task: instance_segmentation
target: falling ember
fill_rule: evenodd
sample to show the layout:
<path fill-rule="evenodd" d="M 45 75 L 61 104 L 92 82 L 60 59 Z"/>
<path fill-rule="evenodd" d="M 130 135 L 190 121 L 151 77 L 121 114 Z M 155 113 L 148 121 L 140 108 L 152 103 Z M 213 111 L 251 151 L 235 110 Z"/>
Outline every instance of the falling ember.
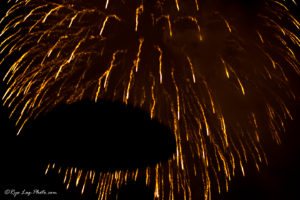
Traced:
<path fill-rule="evenodd" d="M 109 0 L 106 0 L 105 9 L 107 9 L 108 8 Z"/>
<path fill-rule="evenodd" d="M 83 194 L 85 188 L 88 175 L 88 173 L 87 171 L 84 179 L 84 182 L 82 187 L 81 194 Z"/>
<path fill-rule="evenodd" d="M 179 5 L 178 0 L 175 0 L 177 10 L 180 11 L 180 9 Z"/>
<path fill-rule="evenodd" d="M 136 22 L 135 31 L 139 30 L 138 29 L 139 19 L 139 17 L 142 13 L 144 8 L 143 9 L 143 5 L 139 5 L 141 6 L 137 8 L 136 11 Z"/>
<path fill-rule="evenodd" d="M 298 98 L 292 89 L 291 73 L 300 74 L 298 55 L 300 44 L 299 34 L 300 22 L 289 12 L 289 7 L 297 4 L 292 0 L 264 0 L 259 2 L 233 1 L 232 11 L 236 9 L 240 12 L 230 13 L 225 9 L 221 9 L 223 3 L 216 0 L 215 5 L 199 0 L 162 0 L 129 2 L 125 1 L 71 1 L 9 0 L 7 12 L 1 20 L 0 41 L 1 66 L 9 66 L 3 79 L 6 83 L 7 89 L 3 96 L 4 105 L 12 109 L 10 117 L 16 116 L 17 135 L 22 134 L 22 129 L 30 119 L 34 119 L 43 113 L 50 111 L 59 104 L 70 104 L 86 99 L 92 100 L 96 103 L 102 99 L 117 101 L 143 109 L 151 118 L 159 121 L 172 129 L 176 140 L 176 153 L 165 163 L 159 163 L 154 167 L 149 166 L 145 169 L 123 170 L 108 172 L 87 171 L 70 166 L 62 166 L 52 163 L 46 167 L 45 174 L 55 169 L 68 189 L 74 184 L 83 194 L 89 185 L 95 185 L 99 199 L 107 199 L 112 192 L 113 187 L 119 188 L 130 181 L 135 181 L 142 178 L 148 186 L 153 186 L 155 198 L 160 199 L 168 198 L 172 200 L 181 195 L 186 199 L 191 199 L 194 192 L 191 187 L 195 180 L 201 181 L 203 186 L 201 190 L 203 199 L 211 199 L 211 187 L 217 186 L 220 193 L 224 187 L 228 192 L 230 182 L 238 169 L 244 177 L 247 171 L 245 164 L 251 159 L 259 171 L 262 162 L 267 162 L 261 139 L 267 131 L 280 145 L 280 133 L 284 132 L 287 120 L 293 119 L 289 102 Z"/>
<path fill-rule="evenodd" d="M 175 85 L 176 92 L 177 106 L 177 120 L 181 119 L 180 118 L 180 103 L 179 90 L 174 77 L 174 71 L 172 71 L 171 74 L 173 81 L 174 87 Z"/>
<path fill-rule="evenodd" d="M 106 24 L 110 18 L 113 18 L 119 21 L 120 21 L 120 18 L 116 15 L 109 15 L 107 16 L 106 16 L 102 25 L 102 27 L 99 34 L 101 36 L 102 35 L 105 28 Z"/>
<path fill-rule="evenodd" d="M 160 47 L 156 47 L 156 48 L 158 51 L 160 55 L 159 56 L 159 75 L 160 79 L 159 77 L 160 83 L 161 85 L 162 83 L 162 79 L 163 81 L 162 76 L 163 78 L 162 71 L 162 51 Z"/>
<path fill-rule="evenodd" d="M 193 76 L 193 82 L 196 83 L 196 80 L 194 72 L 194 68 L 190 58 L 188 56 L 187 59 L 191 68 L 192 78 Z"/>
<path fill-rule="evenodd" d="M 154 115 L 154 111 L 156 103 L 154 91 L 155 87 L 155 81 L 153 77 L 153 84 L 151 88 L 152 97 L 152 101 L 153 101 L 150 114 L 151 118 L 152 119 Z"/>
<path fill-rule="evenodd" d="M 224 20 L 225 23 L 227 27 L 229 32 L 233 32 L 232 31 L 231 27 L 228 21 L 226 20 Z"/>
<path fill-rule="evenodd" d="M 47 174 L 49 170 L 50 165 L 49 163 L 45 171 L 45 176 Z"/>

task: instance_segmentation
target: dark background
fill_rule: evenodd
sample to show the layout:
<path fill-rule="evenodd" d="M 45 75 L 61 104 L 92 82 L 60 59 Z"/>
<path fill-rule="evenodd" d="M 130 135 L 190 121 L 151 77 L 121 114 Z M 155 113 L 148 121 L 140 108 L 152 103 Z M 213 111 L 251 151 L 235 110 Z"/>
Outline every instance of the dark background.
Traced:
<path fill-rule="evenodd" d="M 269 160 L 269 165 L 263 164 L 259 173 L 253 164 L 247 165 L 245 170 L 247 175 L 243 177 L 240 175 L 233 178 L 229 185 L 229 192 L 224 192 L 220 195 L 213 190 L 212 199 L 228 200 L 253 199 L 266 200 L 295 199 L 299 199 L 300 157 L 300 147 L 299 143 L 300 139 L 300 115 L 299 100 L 293 107 L 294 121 L 288 121 L 287 132 L 282 135 L 282 144 L 279 146 L 272 142 L 264 146 Z M 60 155 L 61 147 L 54 143 L 51 145 L 38 139 L 31 138 L 25 141 L 15 138 L 16 129 L 12 121 L 8 119 L 9 111 L 5 108 L 0 108 L 1 136 L 1 158 L 0 177 L 1 194 L 6 189 L 15 189 L 21 191 L 25 189 L 29 191 L 35 189 L 59 192 L 58 194 L 47 198 L 58 199 L 82 199 L 79 190 L 66 191 L 61 177 L 51 174 L 44 176 L 44 172 L 47 164 L 47 153 L 43 152 L 39 149 L 34 150 L 35 145 L 40 144 L 52 147 L 51 152 L 56 155 Z M 107 144 L 105 153 L 107 162 L 112 161 L 114 164 L 113 168 L 123 168 L 142 165 L 164 159 L 174 150 L 172 144 L 166 142 L 169 138 L 162 135 L 166 133 L 159 130 L 155 130 L 158 134 L 150 136 L 148 135 L 131 140 L 122 141 L 129 144 L 126 152 L 136 152 L 132 158 L 124 158 L 116 157 L 115 150 L 111 149 L 111 144 Z M 137 199 L 152 199 L 152 195 L 153 188 L 146 188 L 144 181 L 130 184 L 122 189 L 119 195 L 119 199 Z M 136 161 L 134 156 L 138 156 L 146 153 L 148 156 L 140 158 Z M 51 138 L 60 138 L 59 140 L 67 140 L 55 134 Z M 118 126 L 120 121 L 115 120 L 111 125 Z M 81 148 L 87 148 L 89 144 L 82 144 Z M 12 199 L 12 196 L 4 196 L 4 199 Z M 91 199 L 96 198 L 91 190 Z M 161 140 L 159 144 L 155 143 L 156 139 Z M 121 127 L 119 132 L 126 133 Z M 147 151 L 143 147 L 151 147 Z M 71 157 L 77 157 L 70 152 Z M 97 160 L 93 163 L 96 167 Z M 139 131 L 135 129 L 137 136 Z M 118 133 L 113 136 L 118 137 Z M 129 118 L 134 116 L 127 115 Z M 194 196 L 196 200 L 198 196 Z M 67 145 L 72 147 L 72 144 Z M 116 159 L 120 162 L 115 162 Z M 32 198 L 37 200 L 37 197 Z M 139 127 L 143 128 L 141 124 Z"/>
<path fill-rule="evenodd" d="M 292 107 L 293 121 L 289 121 L 287 125 L 287 132 L 282 135 L 282 144 L 279 146 L 271 142 L 264 147 L 267 154 L 269 163 L 268 165 L 262 165 L 259 173 L 253 164 L 246 166 L 246 177 L 236 176 L 229 184 L 229 192 L 224 192 L 220 195 L 214 190 L 211 198 L 214 200 L 232 200 L 251 199 L 265 200 L 300 199 L 299 189 L 300 189 L 300 131 L 300 103 L 298 99 Z M 14 125 L 13 121 L 8 119 L 10 111 L 4 107 L 0 107 L 0 172 L 0 199 L 15 199 L 11 195 L 3 195 L 5 189 L 15 189 L 18 191 L 25 189 L 29 191 L 35 189 L 51 191 L 56 191 L 58 195 L 44 197 L 43 199 L 55 199 L 60 200 L 75 199 L 83 199 L 79 191 L 75 190 L 67 191 L 62 183 L 62 179 L 55 175 L 44 176 L 44 172 L 47 164 L 47 155 L 39 150 L 34 151 L 34 145 L 40 142 L 50 148 L 59 155 L 59 149 L 54 143 L 52 146 L 39 140 L 30 138 L 25 142 L 15 137 L 17 130 Z M 162 142 L 158 144 L 159 148 L 155 150 L 143 148 L 149 155 L 144 161 L 144 163 L 135 163 L 134 156 L 128 160 L 124 157 L 122 161 L 130 165 L 121 166 L 121 168 L 131 167 L 135 165 L 142 165 L 149 163 L 154 163 L 160 159 L 164 159 L 174 150 L 172 142 L 168 145 L 162 145 L 164 141 L 168 140 L 169 135 L 166 132 L 166 137 L 162 138 L 158 135 L 152 136 L 147 135 L 134 141 L 132 138 L 127 140 L 129 151 L 136 152 L 136 156 L 142 153 L 134 144 L 143 144 L 139 147 L 154 147 L 153 143 L 158 139 Z M 147 188 L 143 182 L 138 181 L 122 189 L 119 195 L 120 199 L 153 199 L 152 188 Z M 124 131 L 121 127 L 117 125 L 121 121 L 115 120 L 111 125 L 121 132 L 130 131 L 130 128 Z M 109 155 L 113 153 L 110 144 L 107 144 L 107 149 L 106 153 Z M 143 125 L 139 125 L 134 131 L 134 134 L 138 134 Z M 300 87 L 300 80 L 293 80 L 293 84 Z M 0 94 L 5 90 L 5 86 L 1 83 Z M 115 160 L 115 154 L 110 157 L 108 156 L 107 160 Z M 136 114 L 129 115 L 128 119 L 136 117 Z M 37 197 L 25 198 L 23 195 L 22 199 L 37 199 Z M 113 167 L 118 168 L 120 163 L 115 163 Z M 97 198 L 92 194 L 86 198 Z M 299 8 L 292 11 L 297 15 Z M 163 130 L 158 128 L 157 134 Z M 1 75 L 3 75 L 3 69 L 0 69 Z M 141 120 L 148 121 L 147 117 Z M 62 138 L 62 140 L 67 140 L 67 138 Z M 193 199 L 198 199 L 196 195 Z M 81 144 L 85 147 L 90 146 Z M 161 157 L 157 158 L 158 153 Z M 300 88 L 294 88 L 299 91 Z"/>

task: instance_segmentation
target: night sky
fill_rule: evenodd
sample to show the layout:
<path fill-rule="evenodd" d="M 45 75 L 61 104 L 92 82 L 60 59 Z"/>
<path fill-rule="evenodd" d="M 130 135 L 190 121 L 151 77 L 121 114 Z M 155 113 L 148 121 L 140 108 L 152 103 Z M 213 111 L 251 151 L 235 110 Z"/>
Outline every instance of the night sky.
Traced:
<path fill-rule="evenodd" d="M 92 188 L 88 188 L 82 197 L 79 190 L 72 188 L 66 192 L 65 186 L 62 182 L 62 177 L 49 173 L 45 177 L 44 173 L 48 162 L 53 160 L 69 165 L 76 165 L 88 169 L 96 167 L 96 169 L 106 171 L 117 169 L 133 169 L 140 167 L 151 166 L 160 161 L 164 161 L 175 152 L 174 139 L 169 129 L 155 121 L 151 120 L 147 114 L 135 109 L 126 107 L 117 103 L 103 102 L 93 106 L 89 101 L 84 101 L 71 108 L 61 106 L 45 117 L 35 121 L 30 122 L 32 129 L 25 129 L 23 133 L 34 132 L 29 136 L 16 137 L 17 129 L 14 125 L 14 119 L 10 120 L 8 117 L 11 110 L 0 106 L 0 146 L 1 150 L 0 179 L 0 199 L 33 200 L 38 198 L 59 200 L 98 199 Z M 220 194 L 213 190 L 212 200 L 246 200 L 250 199 L 263 200 L 300 199 L 299 189 L 300 185 L 300 106 L 299 97 L 290 107 L 295 120 L 287 122 L 287 131 L 281 135 L 282 144 L 278 145 L 273 141 L 265 141 L 264 148 L 269 162 L 268 165 L 262 164 L 260 172 L 257 171 L 255 165 L 251 162 L 245 167 L 246 177 L 239 174 L 233 178 L 229 185 L 229 192 L 224 191 Z M 113 190 L 113 199 L 118 194 L 119 199 L 153 199 L 153 188 L 147 187 L 143 181 L 139 180 L 134 183 L 130 183 L 119 191 Z M 20 195 L 15 198 L 11 195 L 4 195 L 4 191 L 9 190 L 24 191 L 38 190 L 53 191 L 58 193 L 53 195 L 32 195 L 28 197 Z M 291 80 L 297 94 L 300 95 L 300 80 L 298 76 Z M 107 110 L 95 118 L 88 114 L 104 108 Z M 97 126 L 93 127 L 90 123 L 92 119 L 102 121 L 101 130 Z M 76 135 L 61 134 L 67 131 L 74 122 L 77 126 L 71 131 Z M 113 134 L 103 134 L 96 136 L 92 134 L 81 134 L 85 132 L 92 132 L 92 130 Z M 1 82 L 0 89 L 1 97 L 6 88 L 5 84 Z M 6 71 L 0 68 L 0 78 Z M 197 185 L 192 185 L 193 190 L 197 190 Z M 294 9 L 295 16 L 300 12 Z M 299 47 L 296 55 L 300 56 Z M 68 119 L 60 124 L 61 119 Z M 197 200 L 197 192 L 193 198 Z"/>
<path fill-rule="evenodd" d="M 300 174 L 299 170 L 300 156 L 300 147 L 299 143 L 300 139 L 299 131 L 300 115 L 300 106 L 295 104 L 293 111 L 296 120 L 288 122 L 287 131 L 282 137 L 282 144 L 279 146 L 271 141 L 265 147 L 269 160 L 269 166 L 263 164 L 259 173 L 252 162 L 246 168 L 246 177 L 242 177 L 241 174 L 233 178 L 229 186 L 229 192 L 224 192 L 220 195 L 215 191 L 213 192 L 212 199 L 228 200 L 239 199 L 259 199 L 264 200 L 295 199 L 299 198 L 299 182 Z M 36 138 L 25 138 L 25 141 L 15 136 L 16 130 L 12 121 L 8 119 L 8 110 L 2 107 L 1 115 L 1 193 L 6 189 L 16 189 L 17 191 L 38 189 L 57 192 L 59 195 L 52 195 L 53 199 L 82 199 L 79 190 L 66 191 L 61 177 L 51 174 L 44 176 L 44 172 L 46 168 L 48 155 L 39 149 L 35 149 L 36 146 L 46 146 L 51 149 L 51 153 L 56 156 L 61 154 L 62 148 L 55 143 L 49 145 L 49 140 L 43 140 L 43 136 Z M 169 141 L 172 137 L 158 128 L 155 132 L 160 134 L 144 135 L 132 140 L 124 140 L 129 144 L 125 150 L 131 153 L 132 159 L 126 160 L 116 156 L 116 152 L 124 151 L 124 149 L 112 149 L 111 143 L 108 142 L 104 147 L 106 156 L 106 162 L 111 162 L 115 166 L 109 166 L 105 169 L 122 167 L 122 168 L 138 166 L 157 161 L 158 158 L 164 159 L 175 149 Z M 125 199 L 129 199 L 143 197 L 142 199 L 152 199 L 152 192 L 153 188 L 147 188 L 144 182 L 139 181 L 136 183 L 132 183 L 122 189 L 119 193 L 119 199 L 123 195 Z M 123 128 L 119 127 L 115 129 L 115 137 L 121 136 L 124 132 Z M 51 139 L 60 138 L 59 141 L 68 140 L 59 135 L 53 134 Z M 140 157 L 138 161 L 134 160 L 134 156 L 138 157 L 142 153 L 148 153 L 148 157 Z M 137 129 L 143 129 L 144 124 L 134 128 L 134 134 L 140 135 Z M 74 148 L 74 144 L 70 143 L 62 151 L 68 151 L 68 148 Z M 95 159 L 91 166 L 101 163 L 104 161 Z M 82 148 L 89 149 L 89 144 L 80 144 Z M 116 126 L 121 122 L 116 120 L 111 125 Z M 160 140 L 159 144 L 155 143 L 158 137 Z M 136 116 L 128 114 L 128 118 Z M 3 199 L 11 199 L 7 195 Z M 124 131 L 130 131 L 129 127 Z M 90 195 L 87 191 L 84 195 Z M 90 154 L 87 150 L 83 152 Z M 78 162 L 83 163 L 79 158 Z M 144 147 L 150 147 L 150 150 Z M 119 159 L 116 163 L 116 157 Z M 198 186 L 192 186 L 194 189 Z M 70 152 L 75 158 L 77 157 Z M 151 146 L 155 148 L 151 150 Z M 84 140 L 89 139 L 84 137 Z"/>

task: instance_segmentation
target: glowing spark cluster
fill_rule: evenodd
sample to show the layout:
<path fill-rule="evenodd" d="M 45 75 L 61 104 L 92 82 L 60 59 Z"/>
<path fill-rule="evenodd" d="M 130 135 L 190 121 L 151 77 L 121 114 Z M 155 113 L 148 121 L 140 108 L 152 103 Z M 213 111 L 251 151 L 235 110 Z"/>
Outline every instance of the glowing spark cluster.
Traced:
<path fill-rule="evenodd" d="M 146 170 L 140 172 L 139 168 L 133 171 L 125 170 L 124 171 L 120 170 L 113 172 L 101 172 L 97 173 L 96 171 L 92 170 L 84 170 L 73 167 L 66 167 L 64 168 L 55 166 L 55 163 L 48 165 L 45 171 L 45 175 L 49 174 L 49 170 L 58 174 L 62 176 L 63 182 L 66 186 L 67 191 L 71 187 L 76 187 L 81 188 L 81 194 L 83 194 L 87 185 L 94 185 L 96 188 L 96 192 L 98 195 L 98 199 L 107 199 L 112 192 L 115 186 L 118 190 L 123 184 L 127 184 L 130 181 L 136 181 L 138 177 L 139 173 L 144 173 L 144 177 L 148 172 L 150 168 L 146 168 Z"/>
<path fill-rule="evenodd" d="M 84 191 L 87 184 L 97 184 L 98 199 L 107 199 L 113 186 L 119 187 L 130 179 L 144 178 L 146 185 L 154 185 L 154 196 L 158 199 L 174 199 L 176 195 L 181 195 L 185 198 L 192 198 L 191 186 L 195 180 L 201 180 L 203 199 L 210 199 L 212 187 L 216 187 L 220 193 L 224 186 L 228 191 L 228 183 L 238 172 L 245 176 L 245 164 L 251 160 L 255 163 L 258 170 L 261 163 L 267 160 L 261 145 L 262 132 L 269 132 L 277 143 L 281 143 L 279 134 L 285 130 L 285 121 L 292 118 L 286 102 L 297 98 L 291 89 L 289 79 L 290 72 L 300 74 L 296 51 L 300 45 L 299 33 L 300 23 L 290 13 L 284 0 L 264 0 L 259 3 L 260 9 L 254 9 L 255 15 L 247 16 L 247 12 L 238 12 L 241 16 L 220 8 L 218 1 L 213 4 L 198 0 L 108 1 L 78 0 L 64 1 L 17 0 L 8 2 L 9 8 L 1 21 L 0 39 L 1 66 L 10 65 L 4 79 L 7 84 L 7 90 L 3 96 L 4 104 L 12 109 L 11 116 L 15 114 L 18 118 L 15 125 L 19 127 L 18 135 L 28 120 L 52 109 L 57 105 L 63 103 L 68 104 L 88 98 L 96 102 L 100 99 L 116 100 L 142 108 L 153 118 L 173 129 L 176 141 L 176 154 L 166 163 L 159 163 L 155 167 L 144 170 L 107 172 L 85 171 L 72 167 L 47 166 L 46 175 L 50 169 L 57 169 L 59 174 L 63 174 L 67 190 L 72 184 Z M 249 20 L 246 24 L 244 18 Z"/>

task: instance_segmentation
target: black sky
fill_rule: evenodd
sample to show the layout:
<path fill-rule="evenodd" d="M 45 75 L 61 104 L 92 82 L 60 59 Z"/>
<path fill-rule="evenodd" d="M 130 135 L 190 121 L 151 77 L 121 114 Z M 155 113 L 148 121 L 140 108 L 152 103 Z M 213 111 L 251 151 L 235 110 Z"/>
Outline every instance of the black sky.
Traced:
<path fill-rule="evenodd" d="M 238 176 L 234 177 L 229 186 L 229 192 L 224 192 L 220 195 L 214 190 L 211 198 L 214 200 L 249 200 L 247 199 L 264 200 L 300 199 L 300 194 L 299 192 L 300 184 L 300 102 L 299 98 L 292 106 L 293 121 L 288 121 L 287 126 L 287 131 L 282 136 L 282 144 L 279 146 L 272 142 L 267 143 L 265 150 L 269 159 L 269 165 L 263 164 L 259 173 L 251 162 L 246 168 L 246 177 Z M 17 139 L 15 135 L 17 131 L 12 120 L 8 119 L 10 110 L 5 107 L 0 107 L 0 157 L 0 199 L 13 199 L 13 197 L 8 195 L 4 195 L 5 189 L 15 189 L 21 191 L 24 189 L 29 190 L 36 189 L 52 191 L 56 191 L 58 195 L 50 196 L 46 197 L 50 199 L 64 200 L 71 199 L 83 199 L 77 190 L 66 191 L 61 179 L 55 175 L 51 176 L 51 174 L 44 176 L 44 172 L 47 162 L 47 156 L 39 149 L 34 149 L 36 144 L 41 141 L 36 138 L 29 138 L 24 141 Z M 122 189 L 120 193 L 120 199 L 152 199 L 152 188 L 146 188 L 144 182 L 138 181 Z M 130 151 L 135 151 L 140 152 L 140 149 L 131 145 L 139 142 L 139 146 L 149 150 L 152 144 L 159 136 L 155 135 L 154 138 L 140 138 L 135 141 L 127 140 L 133 143 L 128 145 Z M 165 146 L 160 143 L 160 147 L 154 151 L 149 151 L 151 162 L 155 160 L 152 156 L 159 160 L 156 156 L 162 152 L 168 155 L 174 150 L 171 143 Z M 120 132 L 131 131 L 130 127 L 125 130 L 118 124 L 123 120 L 119 119 L 115 119 L 113 123 L 107 125 L 115 126 L 116 130 Z M 53 148 L 53 151 L 59 154 L 59 147 L 54 144 L 52 145 L 45 141 L 47 148 Z M 298 77 L 292 82 L 300 95 L 300 81 Z M 5 85 L 1 82 L 0 89 L 0 95 L 5 91 Z M 137 113 L 130 113 L 127 118 L 135 118 Z M 133 161 L 123 161 L 131 165 L 140 164 Z M 91 193 L 87 197 L 91 199 L 98 197 Z M 139 134 L 139 130 L 135 129 L 133 134 Z M 293 10 L 297 16 L 299 9 Z M 168 137 L 166 132 L 166 136 L 162 141 L 166 141 Z M 112 148 L 110 144 L 106 144 L 108 149 Z M 23 199 L 37 199 L 37 197 L 25 198 Z M 3 69 L 0 69 L 1 76 L 3 76 Z M 83 148 L 89 144 L 81 144 Z M 114 153 L 110 149 L 107 154 Z M 140 121 L 147 121 L 148 119 L 144 118 Z M 196 195 L 194 199 L 198 199 Z M 149 163 L 149 160 L 144 161 Z M 3 7 L 0 6 L 1 11 Z M 116 159 L 111 157 L 110 159 Z M 197 186 L 192 187 L 197 188 Z"/>

